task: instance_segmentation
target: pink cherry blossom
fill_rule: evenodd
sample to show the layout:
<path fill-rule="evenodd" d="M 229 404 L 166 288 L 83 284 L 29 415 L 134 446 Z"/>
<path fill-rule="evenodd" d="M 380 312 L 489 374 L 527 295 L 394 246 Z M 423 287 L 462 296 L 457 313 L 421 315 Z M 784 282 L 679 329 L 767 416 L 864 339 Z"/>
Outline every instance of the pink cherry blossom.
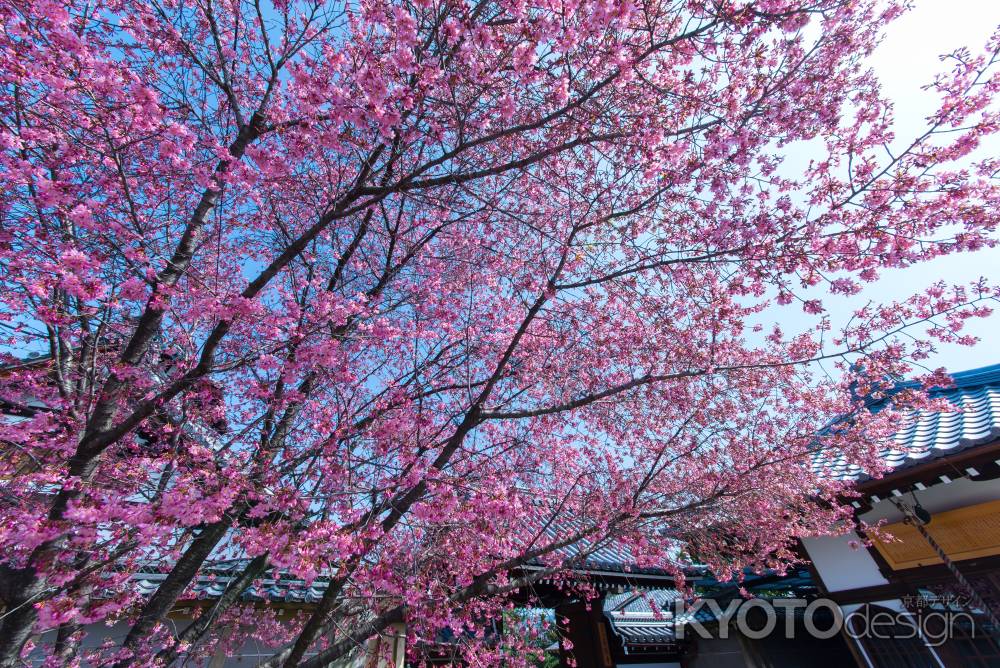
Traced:
<path fill-rule="evenodd" d="M 868 303 L 841 327 L 824 318 L 805 334 L 758 323 L 763 313 L 825 314 L 824 294 L 851 295 L 889 270 L 996 244 L 996 163 L 976 150 L 998 130 L 998 34 L 981 50 L 963 50 L 927 81 L 940 102 L 925 131 L 899 149 L 892 107 L 865 61 L 905 4 L 889 0 L 732 1 L 586 0 L 558 3 L 363 0 L 190 3 L 108 0 L 38 0 L 0 4 L 0 352 L 0 574 L 4 580 L 0 667 L 35 658 L 50 665 L 168 665 L 255 643 L 276 650 L 264 666 L 326 666 L 368 638 L 404 622 L 412 660 L 445 628 L 464 640 L 455 650 L 476 666 L 527 666 L 538 653 L 528 633 L 508 633 L 496 644 L 483 631 L 541 578 L 589 601 L 597 588 L 572 570 L 600 545 L 614 545 L 637 565 L 682 574 L 693 557 L 720 574 L 789 567 L 796 536 L 826 534 L 851 513 L 842 484 L 819 476 L 810 464 L 818 449 L 880 474 L 879 451 L 909 409 L 941 409 L 920 390 L 901 393 L 875 415 L 863 400 L 888 396 L 889 383 L 931 364 L 934 342 L 974 343 L 964 324 L 988 314 L 998 294 L 987 282 L 956 286 L 934 279 L 897 303 Z M 306 581 L 323 598 L 290 616 L 253 599 L 273 579 Z M 792 144 L 815 147 L 808 165 L 794 172 L 782 160 Z M 128 637 L 105 645 L 87 624 L 123 624 Z M 195 602 L 203 615 L 179 628 L 167 613 Z M 233 594 L 198 602 L 205 585 L 225 582 Z M 140 573 L 159 582 L 154 593 L 136 588 Z M 940 369 L 924 378 L 925 389 L 946 381 Z"/>

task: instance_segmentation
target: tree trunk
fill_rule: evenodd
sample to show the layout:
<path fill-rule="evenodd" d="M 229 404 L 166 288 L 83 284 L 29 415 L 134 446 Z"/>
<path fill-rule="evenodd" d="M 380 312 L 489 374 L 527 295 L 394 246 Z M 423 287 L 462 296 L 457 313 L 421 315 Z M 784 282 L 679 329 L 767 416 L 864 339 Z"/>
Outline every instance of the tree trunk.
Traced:
<path fill-rule="evenodd" d="M 205 527 L 184 553 L 158 589 L 146 603 L 139 616 L 124 640 L 123 647 L 134 651 L 149 635 L 173 607 L 180 595 L 188 586 L 206 559 L 225 535 L 233 522 L 228 515 L 221 520 Z M 132 664 L 133 659 L 129 658 L 116 663 L 116 668 L 123 668 Z"/>
<path fill-rule="evenodd" d="M 164 665 L 168 665 L 176 659 L 181 645 L 188 645 L 190 649 L 194 649 L 217 620 L 231 607 L 256 578 L 266 570 L 268 563 L 268 553 L 254 557 L 239 576 L 230 582 L 225 590 L 212 607 L 183 630 L 178 636 L 173 646 L 160 651 L 156 656 L 156 660 Z"/>

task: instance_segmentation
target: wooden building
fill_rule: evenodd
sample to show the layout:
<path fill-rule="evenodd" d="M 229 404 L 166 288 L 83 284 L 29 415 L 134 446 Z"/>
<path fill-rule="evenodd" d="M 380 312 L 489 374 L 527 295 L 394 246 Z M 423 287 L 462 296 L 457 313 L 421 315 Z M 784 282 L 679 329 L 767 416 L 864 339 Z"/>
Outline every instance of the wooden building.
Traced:
<path fill-rule="evenodd" d="M 813 463 L 817 474 L 851 482 L 861 496 L 852 502 L 856 510 L 854 521 L 840 536 L 802 539 L 802 553 L 811 563 L 791 575 L 746 575 L 745 588 L 760 597 L 788 595 L 827 603 L 839 618 L 820 628 L 841 628 L 832 638 L 813 638 L 799 618 L 790 620 L 794 639 L 778 634 L 751 639 L 734 628 L 720 634 L 717 619 L 700 619 L 715 631 L 709 639 L 678 633 L 679 620 L 671 615 L 677 592 L 643 580 L 642 571 L 631 574 L 635 588 L 602 596 L 586 615 L 580 611 L 567 631 L 577 649 L 574 658 L 582 668 L 610 668 L 643 664 L 647 668 L 764 668 L 808 665 L 813 668 L 856 665 L 862 668 L 1000 668 L 1000 367 L 996 365 L 953 374 L 954 385 L 931 393 L 954 404 L 956 410 L 911 415 L 901 426 L 891 447 L 882 454 L 889 470 L 877 480 L 831 453 L 818 452 Z M 691 573 L 689 580 L 724 607 L 735 593 L 706 573 Z M 881 410 L 881 404 L 873 401 L 871 410 Z M 900 382 L 899 390 L 913 385 Z M 880 531 L 864 530 L 879 525 Z"/>
<path fill-rule="evenodd" d="M 824 593 L 839 604 L 845 616 L 845 634 L 859 666 L 878 668 L 894 666 L 983 668 L 1000 666 L 1000 634 L 996 621 L 1000 611 L 1000 364 L 953 374 L 954 386 L 932 392 L 956 405 L 956 411 L 915 415 L 898 430 L 893 447 L 883 454 L 891 470 L 876 480 L 834 458 L 818 455 L 815 462 L 819 473 L 852 480 L 862 497 L 855 502 L 857 525 L 841 536 L 802 540 L 804 551 L 812 563 L 817 584 Z M 880 523 L 892 540 L 862 528 Z"/>

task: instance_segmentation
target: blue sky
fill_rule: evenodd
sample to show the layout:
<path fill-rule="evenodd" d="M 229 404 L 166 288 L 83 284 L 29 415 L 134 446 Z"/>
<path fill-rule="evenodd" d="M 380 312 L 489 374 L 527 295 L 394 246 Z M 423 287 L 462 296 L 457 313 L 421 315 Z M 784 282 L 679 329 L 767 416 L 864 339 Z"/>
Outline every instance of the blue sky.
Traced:
<path fill-rule="evenodd" d="M 913 10 L 899 19 L 890 29 L 887 37 L 874 56 L 873 65 L 883 83 L 886 93 L 894 100 L 900 136 L 915 134 L 925 117 L 934 109 L 936 97 L 920 88 L 943 68 L 938 55 L 967 44 L 976 53 L 1000 24 L 1000 3 L 993 0 L 917 0 Z M 993 281 L 1000 281 L 1000 247 L 984 251 L 944 258 L 918 267 L 892 272 L 861 296 L 902 297 L 940 277 L 959 282 L 969 282 L 983 276 Z M 940 346 L 937 362 L 953 371 L 1000 362 L 1000 313 L 988 319 L 976 321 L 969 331 L 981 338 L 981 343 L 974 348 L 959 346 Z M 996 154 L 1000 153 L 1000 141 L 993 141 L 986 149 Z"/>
<path fill-rule="evenodd" d="M 937 96 L 920 88 L 946 67 L 939 59 L 939 55 L 966 45 L 976 54 L 1000 22 L 1000 2 L 992 0 L 916 0 L 912 10 L 889 26 L 887 36 L 872 58 L 871 63 L 882 82 L 885 93 L 894 101 L 898 137 L 900 142 L 921 132 L 925 118 L 936 109 Z M 1000 247 L 983 251 L 946 257 L 906 269 L 886 272 L 879 281 L 868 286 L 861 294 L 849 297 L 823 296 L 824 302 L 835 329 L 846 322 L 853 310 L 869 301 L 882 302 L 904 298 L 940 279 L 955 283 L 968 283 L 982 277 L 1000 283 Z M 974 321 L 966 331 L 981 338 L 980 344 L 973 348 L 955 345 L 938 345 L 938 355 L 927 362 L 931 367 L 943 366 L 952 371 L 1000 363 L 1000 311 L 991 318 Z M 771 321 L 778 319 L 787 334 L 809 326 L 816 321 L 794 307 L 768 312 Z M 789 155 L 789 163 L 805 164 L 810 156 L 807 146 Z M 1000 139 L 983 148 L 995 155 L 1000 154 Z"/>

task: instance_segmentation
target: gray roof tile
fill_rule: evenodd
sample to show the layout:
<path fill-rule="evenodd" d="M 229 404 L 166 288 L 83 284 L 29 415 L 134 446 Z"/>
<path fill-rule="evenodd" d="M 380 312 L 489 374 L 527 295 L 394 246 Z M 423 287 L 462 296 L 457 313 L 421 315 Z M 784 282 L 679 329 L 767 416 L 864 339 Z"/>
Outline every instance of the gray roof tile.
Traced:
<path fill-rule="evenodd" d="M 912 414 L 906 417 L 896 433 L 891 447 L 884 450 L 882 457 L 892 472 L 996 441 L 1000 438 L 1000 364 L 951 374 L 954 384 L 950 387 L 932 389 L 930 395 L 946 399 L 960 409 L 952 412 L 924 412 Z M 811 469 L 822 477 L 848 481 L 859 481 L 869 476 L 857 466 L 848 463 L 840 453 L 829 450 L 820 450 L 814 454 Z M 869 406 L 872 411 L 881 410 L 886 403 L 878 402 Z M 912 381 L 898 384 L 899 389 L 917 387 Z"/>

